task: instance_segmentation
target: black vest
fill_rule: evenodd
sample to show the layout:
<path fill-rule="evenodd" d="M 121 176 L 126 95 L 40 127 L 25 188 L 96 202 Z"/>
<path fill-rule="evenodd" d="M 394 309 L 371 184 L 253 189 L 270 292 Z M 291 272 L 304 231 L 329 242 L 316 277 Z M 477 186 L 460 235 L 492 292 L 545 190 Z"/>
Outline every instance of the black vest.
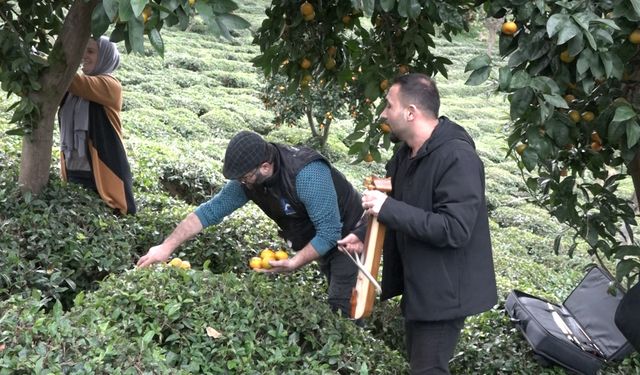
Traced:
<path fill-rule="evenodd" d="M 314 150 L 305 147 L 297 148 L 284 145 L 271 143 L 270 145 L 275 148 L 274 167 L 274 174 L 261 185 L 256 185 L 253 190 L 243 186 L 246 196 L 255 203 L 280 227 L 283 238 L 291 242 L 291 247 L 297 251 L 301 249 L 315 236 L 316 232 L 304 205 L 300 200 L 296 191 L 296 177 L 300 170 L 309 163 L 316 160 L 322 160 L 330 167 L 333 183 L 336 190 L 342 226 L 342 237 L 346 236 L 356 225 L 363 213 L 360 195 L 340 172 L 333 168 L 325 158 Z M 318 180 L 320 184 L 326 182 Z"/>

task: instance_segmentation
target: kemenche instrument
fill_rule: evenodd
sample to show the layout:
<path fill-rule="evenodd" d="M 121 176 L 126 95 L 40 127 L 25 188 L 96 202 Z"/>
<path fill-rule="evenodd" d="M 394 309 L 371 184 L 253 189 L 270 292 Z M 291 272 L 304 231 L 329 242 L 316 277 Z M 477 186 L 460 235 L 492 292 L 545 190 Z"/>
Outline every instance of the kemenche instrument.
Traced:
<path fill-rule="evenodd" d="M 373 305 L 376 295 L 380 293 L 381 289 L 377 280 L 385 233 L 385 226 L 379 222 L 375 216 L 369 215 L 368 219 L 366 236 L 362 253 L 352 255 L 347 251 L 345 251 L 357 265 L 360 271 L 358 274 L 356 285 L 352 290 L 351 303 L 351 319 L 367 318 L 373 310 Z M 392 190 L 391 178 L 382 178 L 372 176 L 365 178 L 365 187 L 370 190 L 378 190 L 387 193 Z"/>

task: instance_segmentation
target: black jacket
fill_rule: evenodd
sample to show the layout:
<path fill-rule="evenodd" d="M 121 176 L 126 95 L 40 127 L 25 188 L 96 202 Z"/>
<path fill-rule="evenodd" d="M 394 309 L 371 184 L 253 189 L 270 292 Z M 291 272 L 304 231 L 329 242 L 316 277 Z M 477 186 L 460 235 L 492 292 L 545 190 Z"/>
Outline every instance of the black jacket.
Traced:
<path fill-rule="evenodd" d="M 393 191 L 380 209 L 378 220 L 388 227 L 384 246 L 383 289 L 382 300 L 402 294 L 402 306 L 405 319 L 429 321 L 452 319 L 472 315 L 489 309 L 498 302 L 485 197 L 485 180 L 483 164 L 476 152 L 474 143 L 465 129 L 442 116 L 431 137 L 421 148 L 414 159 L 410 157 L 411 149 L 403 144 L 387 165 L 387 175 L 392 178 Z"/>

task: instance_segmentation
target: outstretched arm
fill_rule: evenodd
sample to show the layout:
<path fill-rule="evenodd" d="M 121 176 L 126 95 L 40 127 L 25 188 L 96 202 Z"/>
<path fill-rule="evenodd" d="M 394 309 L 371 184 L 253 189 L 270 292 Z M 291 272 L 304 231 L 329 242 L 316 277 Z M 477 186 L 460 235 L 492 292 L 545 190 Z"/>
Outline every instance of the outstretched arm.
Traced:
<path fill-rule="evenodd" d="M 137 267 L 145 267 L 154 263 L 166 261 L 176 248 L 202 231 L 203 227 L 198 217 L 195 213 L 190 213 L 186 218 L 182 220 L 170 235 L 166 238 L 162 244 L 152 247 L 145 255 L 141 257 L 137 263 Z"/>

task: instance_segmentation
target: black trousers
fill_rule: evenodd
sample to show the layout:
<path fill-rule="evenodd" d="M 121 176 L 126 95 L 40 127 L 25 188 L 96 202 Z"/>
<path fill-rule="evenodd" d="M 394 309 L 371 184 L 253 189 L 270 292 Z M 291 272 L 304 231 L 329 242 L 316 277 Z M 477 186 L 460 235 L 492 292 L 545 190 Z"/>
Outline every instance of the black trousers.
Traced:
<path fill-rule="evenodd" d="M 355 286 L 357 280 L 358 268 L 348 256 L 340 251 L 336 247 L 323 257 L 318 260 L 321 272 L 326 276 L 328 283 L 328 302 L 331 308 L 334 312 L 341 311 L 344 317 L 349 317 L 351 308 L 350 301 L 352 290 Z"/>
<path fill-rule="evenodd" d="M 452 357 L 462 329 L 464 325 L 465 317 L 451 320 L 441 321 L 405 321 L 406 340 L 407 350 L 412 375 L 430 375 L 449 374 L 449 362 Z"/>

